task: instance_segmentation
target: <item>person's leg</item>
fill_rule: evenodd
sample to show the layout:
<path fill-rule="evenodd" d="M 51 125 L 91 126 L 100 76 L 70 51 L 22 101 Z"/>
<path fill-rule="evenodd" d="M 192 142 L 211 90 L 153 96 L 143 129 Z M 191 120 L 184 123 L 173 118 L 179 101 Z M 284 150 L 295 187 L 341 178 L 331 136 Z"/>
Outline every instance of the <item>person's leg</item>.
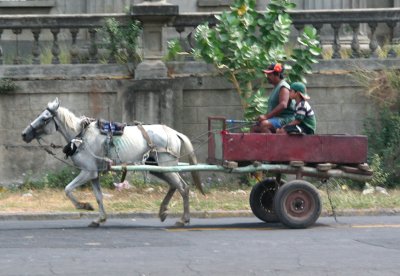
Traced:
<path fill-rule="evenodd" d="M 260 132 L 265 133 L 272 133 L 275 129 L 272 123 L 268 120 L 265 120 L 260 123 Z"/>
<path fill-rule="evenodd" d="M 261 127 L 261 131 L 265 133 L 275 133 L 277 129 L 282 127 L 282 124 L 281 119 L 277 118 L 278 117 L 274 117 L 267 120 L 262 121 L 260 125 Z"/>

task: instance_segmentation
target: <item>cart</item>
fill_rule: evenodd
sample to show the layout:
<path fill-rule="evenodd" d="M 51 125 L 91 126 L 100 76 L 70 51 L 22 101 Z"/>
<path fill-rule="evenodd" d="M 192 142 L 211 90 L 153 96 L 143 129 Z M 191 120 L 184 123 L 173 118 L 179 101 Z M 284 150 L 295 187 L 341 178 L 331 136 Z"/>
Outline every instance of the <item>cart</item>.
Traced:
<path fill-rule="evenodd" d="M 372 178 L 372 171 L 367 164 L 367 152 L 368 142 L 366 136 L 358 135 L 298 135 L 251 133 L 244 130 L 246 122 L 238 120 L 228 120 L 224 117 L 214 117 L 208 117 L 208 153 L 207 164 L 201 164 L 193 165 L 181 164 L 177 166 L 167 167 L 144 165 L 122 166 L 112 166 L 113 170 L 149 171 L 164 172 L 211 171 L 230 173 L 244 173 L 267 172 L 270 176 L 262 180 L 253 187 L 249 199 L 251 210 L 257 218 L 268 223 L 279 222 L 290 228 L 306 228 L 314 224 L 321 214 L 322 204 L 318 190 L 303 177 L 311 177 L 326 180 L 333 177 L 345 178 L 365 182 Z M 286 182 L 282 176 L 286 174 L 295 175 L 294 180 Z"/>

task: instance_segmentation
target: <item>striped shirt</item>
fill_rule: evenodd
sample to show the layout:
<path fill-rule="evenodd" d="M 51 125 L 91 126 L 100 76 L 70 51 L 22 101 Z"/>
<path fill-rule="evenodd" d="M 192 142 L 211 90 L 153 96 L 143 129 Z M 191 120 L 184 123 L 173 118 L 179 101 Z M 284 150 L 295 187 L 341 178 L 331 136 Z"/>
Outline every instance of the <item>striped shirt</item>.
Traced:
<path fill-rule="evenodd" d="M 316 129 L 316 118 L 313 110 L 312 109 L 310 104 L 306 101 L 301 101 L 296 105 L 295 118 L 297 120 L 301 122 L 299 126 L 304 127 L 309 131 L 306 132 L 311 132 L 307 134 L 314 134 Z"/>

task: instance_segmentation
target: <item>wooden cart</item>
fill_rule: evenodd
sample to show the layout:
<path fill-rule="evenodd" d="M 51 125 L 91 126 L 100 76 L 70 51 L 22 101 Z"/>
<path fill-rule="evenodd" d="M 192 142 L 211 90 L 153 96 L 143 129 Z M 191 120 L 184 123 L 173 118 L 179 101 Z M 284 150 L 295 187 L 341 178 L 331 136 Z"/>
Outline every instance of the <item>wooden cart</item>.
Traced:
<path fill-rule="evenodd" d="M 313 224 L 318 218 L 321 212 L 322 206 L 318 190 L 311 184 L 302 178 L 305 176 L 314 177 L 325 180 L 331 177 L 339 177 L 362 181 L 369 181 L 372 177 L 372 172 L 366 163 L 368 144 L 367 137 L 359 135 L 297 135 L 252 133 L 240 131 L 245 127 L 240 125 L 241 121 L 227 120 L 223 117 L 208 117 L 209 131 L 208 163 L 221 165 L 230 167 L 256 165 L 265 166 L 265 171 L 272 173 L 274 177 L 264 179 L 254 186 L 250 195 L 250 206 L 255 216 L 266 222 L 274 222 L 279 221 L 291 228 L 305 228 Z M 282 174 L 295 174 L 295 179 L 286 183 L 282 178 Z"/>
<path fill-rule="evenodd" d="M 372 172 L 366 163 L 367 159 L 367 137 L 359 135 L 296 135 L 251 133 L 244 131 L 245 125 L 241 125 L 242 121 L 228 120 L 224 117 L 208 117 L 208 153 L 207 164 L 190 165 L 182 164 L 178 166 L 166 167 L 144 165 L 122 166 L 112 166 L 113 170 L 149 171 L 164 172 L 215 171 L 229 173 L 254 173 L 258 171 L 266 172 L 272 176 L 262 180 L 253 187 L 249 199 L 252 211 L 256 217 L 265 222 L 280 222 L 290 228 L 305 228 L 311 226 L 319 217 L 322 209 L 322 205 L 319 193 L 315 186 L 302 178 L 307 177 L 312 177 L 326 180 L 332 177 L 346 178 L 364 182 L 372 179 Z M 281 177 L 286 174 L 294 175 L 296 179 L 287 182 Z"/>

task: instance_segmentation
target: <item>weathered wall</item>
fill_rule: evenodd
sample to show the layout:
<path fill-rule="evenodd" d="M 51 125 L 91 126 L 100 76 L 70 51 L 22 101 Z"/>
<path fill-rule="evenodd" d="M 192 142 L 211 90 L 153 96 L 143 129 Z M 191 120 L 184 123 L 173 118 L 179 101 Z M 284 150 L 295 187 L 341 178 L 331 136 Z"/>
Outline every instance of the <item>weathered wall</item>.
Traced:
<path fill-rule="evenodd" d="M 102 65 L 57 65 L 35 66 L 0 66 L 0 75 L 14 79 L 18 86 L 17 92 L 9 94 L 0 94 L 0 184 L 20 183 L 29 171 L 40 174 L 66 165 L 56 160 L 39 148 L 36 141 L 26 145 L 20 137 L 21 131 L 45 108 L 47 103 L 58 97 L 63 105 L 78 115 L 108 118 L 115 121 L 131 122 L 137 120 L 147 123 L 164 123 L 188 135 L 194 142 L 200 161 L 205 162 L 207 146 L 206 145 L 207 117 L 214 115 L 226 116 L 227 118 L 240 119 L 242 114 L 238 96 L 230 84 L 223 78 L 214 76 L 211 67 L 201 63 L 172 63 L 168 65 L 172 78 L 135 81 L 131 79 L 124 66 Z M 363 118 L 371 112 L 372 106 L 362 93 L 362 89 L 343 68 L 351 68 L 350 64 L 354 61 L 339 61 L 323 62 L 315 67 L 315 73 L 310 77 L 308 86 L 312 105 L 316 112 L 318 120 L 318 133 L 340 133 L 361 134 Z M 399 60 L 376 60 L 372 62 L 368 60 L 358 66 L 375 68 L 380 67 L 393 67 Z M 59 134 L 46 138 L 48 144 L 66 145 Z M 60 149 L 55 150 L 60 158 L 64 157 Z"/>
<path fill-rule="evenodd" d="M 48 103 L 58 97 L 63 105 L 78 115 L 86 115 L 91 117 L 116 118 L 121 119 L 121 104 L 119 96 L 128 86 L 131 80 L 126 80 L 127 74 L 122 66 L 80 66 L 66 65 L 60 66 L 0 66 L 0 75 L 6 78 L 13 78 L 18 87 L 16 93 L 0 94 L 0 183 L 5 184 L 22 181 L 29 173 L 40 174 L 65 165 L 56 160 L 39 148 L 36 141 L 26 145 L 21 138 L 21 132 L 31 121 L 45 109 Z M 66 145 L 59 134 L 46 138 L 46 144 Z M 60 158 L 63 158 L 61 150 L 55 150 Z"/>

